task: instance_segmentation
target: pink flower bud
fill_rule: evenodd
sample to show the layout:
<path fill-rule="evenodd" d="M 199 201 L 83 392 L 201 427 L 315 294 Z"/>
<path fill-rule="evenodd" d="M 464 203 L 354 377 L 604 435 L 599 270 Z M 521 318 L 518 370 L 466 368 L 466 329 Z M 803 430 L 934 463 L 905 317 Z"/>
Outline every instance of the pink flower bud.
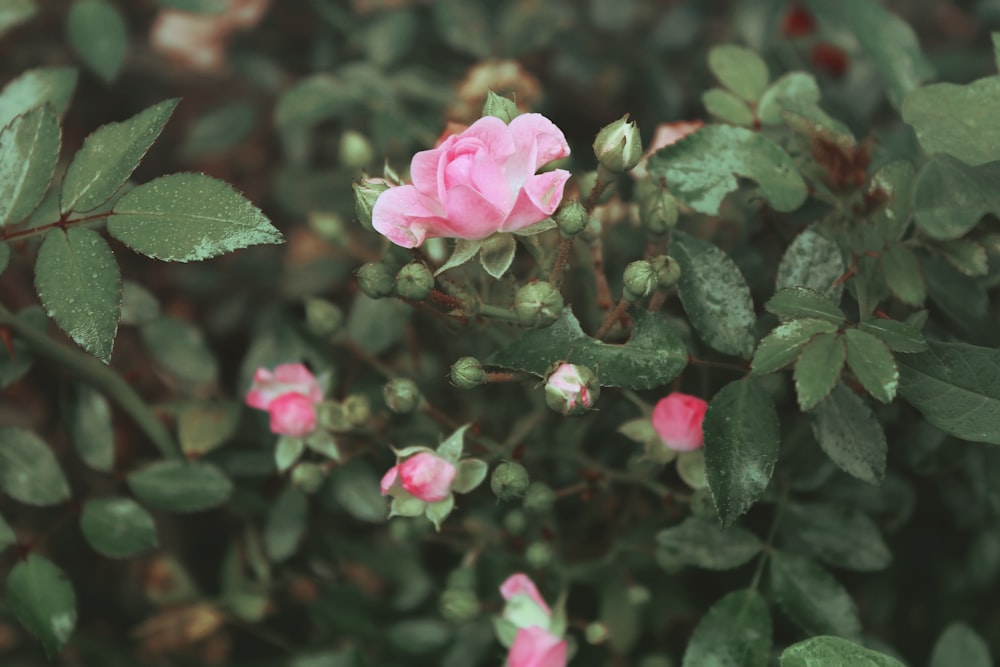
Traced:
<path fill-rule="evenodd" d="M 430 452 L 420 452 L 400 463 L 396 467 L 403 489 L 412 496 L 429 503 L 438 502 L 446 499 L 451 494 L 451 485 L 457 473 L 456 467 L 450 462 Z M 383 493 L 386 493 L 386 482 L 391 471 L 382 479 Z M 389 480 L 390 487 L 394 480 Z"/>
<path fill-rule="evenodd" d="M 660 400 L 653 410 L 652 423 L 654 428 L 667 448 L 677 451 L 689 451 L 697 449 L 703 445 L 702 423 L 708 406 L 705 401 L 697 397 L 678 392 L 674 392 Z"/>
<path fill-rule="evenodd" d="M 250 407 L 268 411 L 271 418 L 270 426 L 273 433 L 298 437 L 305 435 L 315 430 L 316 422 L 315 405 L 323 400 L 323 391 L 313 374 L 303 365 L 299 363 L 278 365 L 273 372 L 260 367 L 255 373 L 253 385 L 246 395 L 246 402 Z"/>
<path fill-rule="evenodd" d="M 535 626 L 519 629 L 509 651 L 505 667 L 564 667 L 567 663 L 567 642 L 545 629 Z"/>
<path fill-rule="evenodd" d="M 315 403 L 309 398 L 299 393 L 286 393 L 273 400 L 268 409 L 270 416 L 270 428 L 273 433 L 297 437 L 305 436 L 315 430 L 316 424 L 316 416 Z"/>
<path fill-rule="evenodd" d="M 571 415 L 578 414 L 592 407 L 599 396 L 600 390 L 600 385 L 594 373 L 588 367 L 565 363 L 561 363 L 546 377 L 545 392 L 545 397 L 548 404 L 552 409 L 564 415 Z"/>
<path fill-rule="evenodd" d="M 398 474 L 399 464 L 389 469 L 385 474 L 380 482 L 381 494 L 384 495 L 389 495 L 398 478 Z"/>
<path fill-rule="evenodd" d="M 534 583 L 526 574 L 521 573 L 517 573 L 508 577 L 500 586 L 500 591 L 505 600 L 510 601 L 515 595 L 527 595 L 541 608 L 548 614 L 550 610 Z"/>

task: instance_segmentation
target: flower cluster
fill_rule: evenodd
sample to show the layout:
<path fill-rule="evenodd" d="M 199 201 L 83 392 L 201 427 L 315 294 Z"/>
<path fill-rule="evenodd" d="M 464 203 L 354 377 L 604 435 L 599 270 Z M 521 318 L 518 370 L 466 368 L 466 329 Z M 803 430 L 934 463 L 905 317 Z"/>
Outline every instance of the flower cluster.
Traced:
<path fill-rule="evenodd" d="M 567 660 L 568 643 L 563 637 L 564 621 L 556 617 L 539 593 L 533 581 L 524 573 L 516 573 L 507 578 L 500 587 L 500 591 L 506 602 L 501 621 L 498 625 L 501 640 L 509 649 L 505 667 L 565 667 Z M 514 630 L 512 641 L 509 631 Z"/>
<path fill-rule="evenodd" d="M 270 416 L 270 430 L 276 434 L 297 437 L 305 436 L 315 431 L 317 419 L 316 407 L 323 399 L 323 390 L 316 378 L 305 366 L 299 363 L 290 363 L 277 366 L 273 372 L 260 367 L 255 373 L 253 385 L 246 395 L 246 402 L 250 407 L 267 411 Z"/>

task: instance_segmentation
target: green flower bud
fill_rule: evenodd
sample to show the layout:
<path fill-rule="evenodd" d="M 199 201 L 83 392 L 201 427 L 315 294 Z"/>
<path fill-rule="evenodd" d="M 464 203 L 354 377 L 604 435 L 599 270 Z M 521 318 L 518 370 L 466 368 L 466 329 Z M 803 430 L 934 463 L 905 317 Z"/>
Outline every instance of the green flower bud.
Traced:
<path fill-rule="evenodd" d="M 417 409 L 421 403 L 422 397 L 416 384 L 413 380 L 406 378 L 396 378 L 389 381 L 383 388 L 383 395 L 387 406 L 392 411 L 399 414 L 407 414 Z"/>
<path fill-rule="evenodd" d="M 640 221 L 649 233 L 658 236 L 663 235 L 676 225 L 679 214 L 677 201 L 669 192 L 661 188 L 656 188 L 656 190 L 646 196 L 639 199 L 639 213 Z"/>
<path fill-rule="evenodd" d="M 549 511 L 553 506 L 556 499 L 554 491 L 550 487 L 543 483 L 539 482 L 535 482 L 530 484 L 524 496 L 523 505 L 525 509 L 532 512 L 541 513 Z"/>
<path fill-rule="evenodd" d="M 658 284 L 658 277 L 654 266 L 650 261 L 640 260 L 631 262 L 626 268 L 624 274 L 623 297 L 627 302 L 632 303 L 652 293 Z"/>
<path fill-rule="evenodd" d="M 649 589 L 643 586 L 635 584 L 628 587 L 627 591 L 627 595 L 629 603 L 636 606 L 648 603 L 651 599 L 652 595 Z"/>
<path fill-rule="evenodd" d="M 489 90 L 481 114 L 483 117 L 492 116 L 499 118 L 505 123 L 509 124 L 511 120 L 519 115 L 519 112 L 516 105 L 511 99 L 498 95 L 491 90 Z"/>
<path fill-rule="evenodd" d="M 592 645 L 602 644 L 608 640 L 611 634 L 609 629 L 604 623 L 598 622 L 593 622 L 588 624 L 585 630 L 585 638 L 588 643 Z"/>
<path fill-rule="evenodd" d="M 553 551 L 550 545 L 546 542 L 531 542 L 525 551 L 525 559 L 532 568 L 537 569 L 541 569 L 547 567 L 552 561 L 553 555 Z"/>
<path fill-rule="evenodd" d="M 307 494 L 311 494 L 317 491 L 322 484 L 325 478 L 325 474 L 321 466 L 317 464 L 308 462 L 303 462 L 296 465 L 291 472 L 291 482 L 293 486 Z"/>
<path fill-rule="evenodd" d="M 440 611 L 445 620 L 456 623 L 463 623 L 475 619 L 480 613 L 481 605 L 474 591 L 462 590 L 447 590 L 440 596 Z"/>
<path fill-rule="evenodd" d="M 430 269 L 421 262 L 411 262 L 401 268 L 396 275 L 395 284 L 396 293 L 405 299 L 420 300 L 426 298 L 434 287 L 435 279 Z"/>
<path fill-rule="evenodd" d="M 476 584 L 476 573 L 474 568 L 469 566 L 461 566 L 449 573 L 446 584 L 446 589 L 457 590 L 466 590 L 471 591 L 475 590 Z"/>
<path fill-rule="evenodd" d="M 374 299 L 384 298 L 392 295 L 394 291 L 394 276 L 385 265 L 379 262 L 370 262 L 363 265 L 356 274 L 359 287 L 364 294 Z"/>
<path fill-rule="evenodd" d="M 577 201 L 571 200 L 563 203 L 555 213 L 554 219 L 562 234 L 567 237 L 572 237 L 582 232 L 587 226 L 591 219 L 584 206 Z"/>
<path fill-rule="evenodd" d="M 600 219 L 596 216 L 591 216 L 586 227 L 584 229 L 579 236 L 580 239 L 588 243 L 593 243 L 601 238 L 603 227 Z"/>
<path fill-rule="evenodd" d="M 530 482 L 528 473 L 525 467 L 519 463 L 507 461 L 500 464 L 493 471 L 490 482 L 492 492 L 502 501 L 509 501 L 524 495 L 528 488 Z"/>
<path fill-rule="evenodd" d="M 536 281 L 521 287 L 515 295 L 514 308 L 521 323 L 526 326 L 539 327 L 547 326 L 556 320 L 563 309 L 564 303 L 561 293 L 551 283 L 543 281 Z"/>
<path fill-rule="evenodd" d="M 602 128 L 595 139 L 593 147 L 596 156 L 601 165 L 613 172 L 618 173 L 627 172 L 636 166 L 642 157 L 643 151 L 642 143 L 638 129 L 634 122 L 629 122 L 627 113 L 624 117 Z"/>
<path fill-rule="evenodd" d="M 340 136 L 339 151 L 340 162 L 350 168 L 362 168 L 371 163 L 375 156 L 374 150 L 368 138 L 355 130 L 347 130 Z"/>
<path fill-rule="evenodd" d="M 526 515 L 520 509 L 513 509 L 505 514 L 502 520 L 502 524 L 505 530 L 514 535 L 521 535 L 526 529 L 528 524 Z"/>
<path fill-rule="evenodd" d="M 486 374 L 479 360 L 474 357 L 468 356 L 459 359 L 452 365 L 450 375 L 452 383 L 457 387 L 461 389 L 471 389 L 484 383 L 486 378 Z"/>
<path fill-rule="evenodd" d="M 650 260 L 654 268 L 660 288 L 669 288 L 675 286 L 681 277 L 681 268 L 678 262 L 671 257 L 666 255 L 661 255 Z"/>
<path fill-rule="evenodd" d="M 350 424 L 355 427 L 359 427 L 367 424 L 371 416 L 371 407 L 369 399 L 365 396 L 361 395 L 349 395 L 344 401 L 342 405 L 343 413 Z"/>
<path fill-rule="evenodd" d="M 344 321 L 344 316 L 339 307 L 328 301 L 317 298 L 310 298 L 305 301 L 306 323 L 310 331 L 318 336 L 329 336 L 339 331 Z"/>
<path fill-rule="evenodd" d="M 550 408 L 562 415 L 569 416 L 582 414 L 593 407 L 600 395 L 600 385 L 596 375 L 586 366 L 567 363 L 558 363 L 546 374 L 545 387 L 545 399 Z"/>
<path fill-rule="evenodd" d="M 372 211 L 378 197 L 391 187 L 383 179 L 373 178 L 366 178 L 352 183 L 355 196 L 355 213 L 360 223 L 369 231 L 373 231 L 372 222 Z"/>
<path fill-rule="evenodd" d="M 342 217 L 334 213 L 325 211 L 313 211 L 308 214 L 307 224 L 312 231 L 322 239 L 338 245 L 344 244 L 347 238 L 347 230 Z"/>

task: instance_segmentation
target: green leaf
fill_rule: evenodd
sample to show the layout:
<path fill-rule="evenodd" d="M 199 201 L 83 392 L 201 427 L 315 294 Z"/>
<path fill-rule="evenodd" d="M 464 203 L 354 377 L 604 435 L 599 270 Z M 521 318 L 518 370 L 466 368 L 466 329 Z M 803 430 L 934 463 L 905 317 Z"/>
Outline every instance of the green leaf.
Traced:
<path fill-rule="evenodd" d="M 901 355 L 898 360 L 900 371 L 900 394 L 905 400 L 918 409 L 931 424 L 952 435 L 966 440 L 1000 444 L 1000 350 L 958 343 L 929 341 L 929 350 L 921 353 Z"/>
<path fill-rule="evenodd" d="M 766 601 L 759 593 L 751 590 L 738 590 L 728 594 L 715 603 L 697 625 L 685 651 L 682 667 L 766 667 L 771 649 L 771 619 Z"/>
<path fill-rule="evenodd" d="M 989 214 L 1000 215 L 1000 194 L 995 185 L 1000 176 L 1000 161 L 973 166 L 966 165 L 952 156 L 939 154 L 932 157 L 924 166 L 917 178 L 914 201 L 916 223 L 929 237 L 939 240 L 949 240 L 961 237 L 973 229 L 984 216 Z"/>
<path fill-rule="evenodd" d="M 930 299 L 946 316 L 966 330 L 975 330 L 987 327 L 991 299 L 986 289 L 981 282 L 963 274 L 938 255 L 926 255 L 922 257 L 924 273 L 927 279 L 927 292 Z"/>
<path fill-rule="evenodd" d="M 400 496 L 392 499 L 389 511 L 388 518 L 392 518 L 397 516 L 410 517 L 414 517 L 423 515 L 427 508 L 427 503 L 413 496 Z"/>
<path fill-rule="evenodd" d="M 709 403 L 703 426 L 705 440 L 704 453 L 709 485 L 722 525 L 727 526 L 759 499 L 769 483 L 778 455 L 780 438 L 778 417 L 771 396 L 752 378 L 745 378 L 727 385 L 717 392 Z"/>
<path fill-rule="evenodd" d="M 825 399 L 819 402 L 810 412 L 812 431 L 821 448 L 836 465 L 852 476 L 872 484 L 881 484 L 885 477 L 887 444 L 882 426 L 862 400 L 842 384 L 838 384 Z"/>
<path fill-rule="evenodd" d="M 780 657 L 780 667 L 832 667 L 836 666 L 865 667 L 905 667 L 901 662 L 887 655 L 866 648 L 860 645 L 842 638 L 829 636 L 817 636 L 785 648 Z"/>
<path fill-rule="evenodd" d="M 855 328 L 850 328 L 845 331 L 848 366 L 869 394 L 882 403 L 890 403 L 895 397 L 899 381 L 899 375 L 895 360 L 889 348 L 878 337 Z"/>
<path fill-rule="evenodd" d="M 488 472 L 488 465 L 484 461 L 477 459 L 464 459 L 458 462 L 457 469 L 457 473 L 451 487 L 453 492 L 465 494 L 470 492 L 479 486 L 485 479 Z"/>
<path fill-rule="evenodd" d="M 107 84 L 116 79 L 125 61 L 128 49 L 128 30 L 124 19 L 118 9 L 103 0 L 75 0 L 67 15 L 66 26 L 69 43 L 83 61 L 85 65 Z"/>
<path fill-rule="evenodd" d="M 264 534 L 264 542 L 267 553 L 272 562 L 280 562 L 288 559 L 296 553 L 307 527 L 308 515 L 308 500 L 302 492 L 292 487 L 286 487 L 274 502 L 269 507 Z"/>
<path fill-rule="evenodd" d="M 60 213 L 92 211 L 111 198 L 127 180 L 158 136 L 177 105 L 179 99 L 170 99 L 151 106 L 125 121 L 106 124 L 91 133 L 74 156 L 64 177 L 60 197 Z"/>
<path fill-rule="evenodd" d="M 704 449 L 700 448 L 692 451 L 676 453 L 676 468 L 678 475 L 687 485 L 696 490 L 709 488 L 705 458 Z M 666 456 L 657 456 L 651 460 L 661 461 L 670 455 Z M 658 444 L 658 448 L 668 450 L 661 440 Z"/>
<path fill-rule="evenodd" d="M 887 95 L 891 103 L 898 109 L 908 93 L 918 87 L 921 82 L 933 76 L 934 69 L 922 52 L 917 38 L 911 27 L 901 19 L 887 10 L 881 3 L 874 3 L 867 0 L 841 0 L 837 2 L 828 2 L 824 0 L 807 0 L 808 9 L 822 22 L 828 21 L 843 24 L 852 32 L 874 63 L 888 86 Z"/>
<path fill-rule="evenodd" d="M 617 386 L 640 390 L 661 386 L 679 375 L 687 363 L 687 351 L 679 336 L 661 316 L 644 310 L 636 314 L 632 338 L 624 346 L 604 343 L 585 335 L 568 307 L 555 323 L 542 329 L 530 330 L 509 346 L 493 354 L 485 361 L 486 365 L 518 370 L 542 377 L 555 361 L 567 361 L 594 369 L 602 386 Z"/>
<path fill-rule="evenodd" d="M 986 276 L 989 272 L 989 263 L 986 249 L 981 243 L 964 238 L 947 241 L 925 242 L 926 246 L 940 254 L 953 266 L 966 276 Z"/>
<path fill-rule="evenodd" d="M 236 431 L 239 424 L 240 408 L 239 404 L 228 402 L 198 402 L 185 405 L 181 410 L 178 417 L 178 439 L 182 450 L 187 458 L 196 458 L 213 450 L 230 438 Z"/>
<path fill-rule="evenodd" d="M 870 225 L 880 233 L 883 243 L 888 244 L 902 240 L 913 216 L 913 203 L 915 184 L 915 173 L 911 162 L 896 160 L 881 166 L 872 178 L 868 193 L 880 193 L 880 197 L 888 197 L 888 202 L 874 214 Z"/>
<path fill-rule="evenodd" d="M 158 543 L 155 523 L 151 515 L 137 503 L 127 498 L 103 498 L 88 501 L 84 506 L 80 521 L 80 526 L 86 540 L 96 551 L 110 558 L 126 558 L 156 547 Z"/>
<path fill-rule="evenodd" d="M 192 513 L 214 508 L 226 502 L 232 493 L 233 483 L 214 465 L 203 462 L 188 462 L 177 460 L 164 460 L 149 465 L 128 475 L 127 482 L 130 489 L 140 500 L 155 508 L 178 513 Z"/>
<path fill-rule="evenodd" d="M 784 121 L 783 112 L 787 109 L 791 109 L 813 106 L 817 105 L 820 100 L 820 90 L 813 75 L 802 72 L 790 72 L 781 77 L 768 87 L 761 97 L 757 109 L 757 116 L 764 125 L 778 125 Z"/>
<path fill-rule="evenodd" d="M 920 331 L 911 325 L 900 321 L 877 318 L 862 322 L 857 326 L 861 330 L 879 337 L 892 350 L 898 352 L 920 352 L 927 349 L 927 342 Z"/>
<path fill-rule="evenodd" d="M 788 503 L 779 526 L 779 533 L 788 543 L 834 567 L 860 572 L 871 572 L 881 570 L 888 566 L 892 559 L 892 554 L 873 521 L 866 515 L 859 511 L 824 503 Z"/>
<path fill-rule="evenodd" d="M 836 243 L 825 238 L 811 226 L 797 236 L 786 250 L 778 267 L 776 282 L 776 293 L 787 288 L 801 287 L 816 291 L 835 305 L 839 303 L 843 289 L 843 283 L 839 281 L 846 272 L 846 267 L 839 247 Z"/>
<path fill-rule="evenodd" d="M 722 529 L 717 525 L 689 516 L 682 523 L 657 533 L 656 540 L 658 545 L 657 562 L 664 558 L 677 565 L 687 565 L 712 570 L 729 570 L 743 565 L 760 552 L 763 546 L 759 539 L 752 532 L 737 526 Z"/>
<path fill-rule="evenodd" d="M 845 316 L 838 306 L 820 292 L 803 287 L 791 287 L 779 291 L 768 301 L 764 305 L 764 309 L 782 319 L 801 318 L 817 318 L 826 320 L 839 326 L 845 321 Z"/>
<path fill-rule="evenodd" d="M 769 75 L 767 65 L 754 51 L 737 45 L 720 45 L 712 48 L 708 55 L 708 64 L 709 68 L 721 84 L 740 97 L 748 102 L 754 103 L 758 101 L 768 85 Z"/>
<path fill-rule="evenodd" d="M 40 639 L 47 656 L 51 658 L 60 651 L 72 634 L 76 624 L 77 616 L 75 595 L 71 584 L 63 572 L 48 560 L 36 554 L 32 553 L 14 566 L 7 578 L 5 592 L 7 605 L 25 628 Z"/>
<path fill-rule="evenodd" d="M 190 125 L 181 144 L 178 148 L 178 154 L 185 160 L 195 160 L 206 156 L 224 153 L 240 145 L 252 132 L 257 122 L 258 116 L 257 106 L 245 101 L 236 101 L 210 110 L 202 114 Z"/>
<path fill-rule="evenodd" d="M 161 7 L 179 10 L 185 12 L 196 14 L 204 14 L 211 15 L 221 13 L 231 6 L 228 0 L 156 0 L 156 4 Z"/>
<path fill-rule="evenodd" d="M 934 646 L 930 660 L 930 667 L 950 667 L 954 666 L 969 667 L 990 667 L 994 664 L 987 642 L 971 628 L 962 622 L 953 622 L 942 632 Z"/>
<path fill-rule="evenodd" d="M 1000 106 L 1000 76 L 994 75 L 963 85 L 948 83 L 937 83 L 917 89 L 907 96 L 902 107 L 902 119 L 912 126 L 923 149 L 929 155 L 944 153 L 972 166 L 1000 160 L 1000 119 L 994 111 Z"/>
<path fill-rule="evenodd" d="M 495 20 L 484 4 L 470 3 L 463 0 L 440 0 L 432 5 L 435 29 L 442 41 L 455 50 L 482 59 L 488 59 L 492 54 L 493 48 L 491 36 L 495 34 Z"/>
<path fill-rule="evenodd" d="M 305 450 L 305 442 L 302 438 L 289 436 L 284 436 L 279 439 L 274 451 L 275 467 L 279 473 L 283 473 L 289 469 L 298 462 Z"/>
<path fill-rule="evenodd" d="M 163 316 L 141 326 L 141 332 L 148 348 L 156 360 L 180 379 L 191 385 L 203 385 L 215 383 L 218 373 L 218 366 L 213 353 L 198 328 L 184 321 L 168 316 Z"/>
<path fill-rule="evenodd" d="M 822 333 L 835 333 L 838 329 L 837 325 L 826 320 L 811 318 L 801 318 L 787 321 L 777 327 L 760 342 L 754 354 L 751 366 L 752 374 L 763 374 L 777 371 L 793 363 L 804 345 L 816 335 Z"/>
<path fill-rule="evenodd" d="M 513 262 L 516 250 L 516 243 L 513 234 L 495 234 L 481 242 L 480 255 L 480 262 L 485 271 L 492 277 L 496 279 L 501 279 Z"/>
<path fill-rule="evenodd" d="M 440 532 L 441 524 L 450 514 L 454 508 L 454 494 L 450 494 L 447 498 L 438 502 L 426 503 L 425 512 L 426 517 L 434 524 L 436 532 Z"/>
<path fill-rule="evenodd" d="M 824 568 L 808 558 L 775 550 L 769 559 L 770 584 L 776 600 L 786 614 L 809 635 L 834 635 L 850 638 L 857 638 L 861 632 L 861 624 L 853 599 L 838 581 Z"/>
<path fill-rule="evenodd" d="M 198 261 L 225 254 L 250 246 L 283 242 L 283 237 L 263 213 L 227 183 L 202 174 L 179 173 L 165 176 L 135 188 L 118 201 L 108 222 L 108 233 L 141 254 L 166 261 Z"/>
<path fill-rule="evenodd" d="M 30 346 L 20 337 L 14 337 L 12 344 L 12 354 L 0 346 L 0 389 L 6 388 L 20 379 L 29 371 L 34 362 L 35 356 Z M 44 334 L 49 321 L 40 307 L 30 307 L 21 311 L 16 315 L 28 326 Z"/>
<path fill-rule="evenodd" d="M 9 264 L 11 253 L 10 246 L 4 241 L 0 240 L 0 276 L 5 271 Z"/>
<path fill-rule="evenodd" d="M 711 88 L 703 93 L 701 99 L 706 111 L 720 120 L 733 125 L 744 127 L 751 127 L 755 120 L 753 111 L 747 103 L 729 91 L 718 88 Z"/>
<path fill-rule="evenodd" d="M 452 253 L 446 262 L 433 273 L 437 276 L 446 271 L 464 264 L 467 262 L 479 252 L 482 246 L 482 241 L 477 240 L 473 241 L 462 239 L 457 239 Z"/>
<path fill-rule="evenodd" d="M 57 460 L 48 445 L 32 432 L 23 429 L 11 427 L 0 427 L 0 488 L 14 499 L 29 505 L 40 506 L 48 506 L 57 504 L 69 499 L 71 494 L 69 485 Z"/>
<path fill-rule="evenodd" d="M 135 282 L 125 279 L 123 283 L 122 296 L 121 324 L 137 326 L 150 322 L 160 316 L 160 307 L 156 297 L 148 290 Z"/>
<path fill-rule="evenodd" d="M 21 221 L 28 217 L 41 201 L 50 184 L 59 155 L 61 135 L 58 119 L 50 106 L 46 105 L 33 109 L 17 117 L 0 132 L 0 227 Z"/>
<path fill-rule="evenodd" d="M 671 256 L 678 261 L 682 271 L 678 287 L 680 299 L 695 329 L 708 345 L 723 353 L 750 358 L 754 348 L 756 317 L 749 288 L 740 270 L 729 256 L 712 243 L 695 238 L 674 230 L 672 237 Z"/>
<path fill-rule="evenodd" d="M 827 396 L 836 384 L 846 357 L 846 347 L 842 335 L 824 333 L 816 336 L 804 346 L 796 362 L 794 376 L 797 398 L 801 410 L 808 411 Z"/>
<path fill-rule="evenodd" d="M 629 582 L 618 576 L 607 576 L 600 586 L 600 605 L 599 620 L 608 630 L 608 643 L 615 654 L 627 655 L 639 639 L 642 633 L 644 619 L 640 612 L 640 606 L 631 598 Z"/>
<path fill-rule="evenodd" d="M 0 37 L 13 28 L 32 19 L 37 14 L 38 8 L 35 0 L 3 0 L 0 4 Z"/>
<path fill-rule="evenodd" d="M 329 74 L 316 74 L 301 79 L 279 97 L 275 106 L 274 117 L 276 126 L 281 130 L 300 130 L 327 119 L 338 117 L 352 107 L 353 101 L 350 96 L 343 95 L 345 82 Z"/>
<path fill-rule="evenodd" d="M 17 543 L 17 537 L 13 530 L 4 518 L 0 515 L 0 554 L 9 547 Z"/>
<path fill-rule="evenodd" d="M 110 404 L 102 394 L 88 385 L 77 384 L 71 395 L 67 412 L 70 433 L 76 452 L 89 467 L 102 472 L 108 472 L 113 469 L 115 456 L 114 433 Z"/>
<path fill-rule="evenodd" d="M 46 233 L 38 253 L 35 269 L 35 287 L 46 313 L 79 345 L 105 363 L 109 362 L 117 331 L 121 300 L 121 278 L 117 262 L 107 242 L 95 231 L 77 226 L 64 229 L 53 229 Z"/>
<path fill-rule="evenodd" d="M 698 212 L 715 215 L 719 213 L 722 198 L 739 187 L 737 177 L 749 178 L 757 182 L 761 195 L 777 211 L 792 211 L 802 205 L 807 197 L 807 188 L 795 165 L 789 156 L 781 147 L 759 134 L 744 128 L 722 125 L 708 125 L 683 140 L 658 151 L 649 160 L 648 169 L 653 178 L 664 177 L 673 194 Z"/>
<path fill-rule="evenodd" d="M 369 523 L 383 523 L 386 517 L 385 499 L 380 493 L 379 478 L 365 461 L 354 459 L 344 465 L 334 468 L 330 475 L 330 480 L 327 486 L 327 505 L 338 510 L 345 510 L 356 519 Z M 417 514 L 424 512 L 422 507 Z"/>
<path fill-rule="evenodd" d="M 311 450 L 333 461 L 341 461 L 341 453 L 336 439 L 333 434 L 328 431 L 318 429 L 305 438 L 306 446 Z"/>
<path fill-rule="evenodd" d="M 65 112 L 77 82 L 78 74 L 77 69 L 70 67 L 45 67 L 28 70 L 8 83 L 0 93 L 0 127 L 5 127 L 17 116 L 36 107 L 49 103 L 60 117 Z"/>

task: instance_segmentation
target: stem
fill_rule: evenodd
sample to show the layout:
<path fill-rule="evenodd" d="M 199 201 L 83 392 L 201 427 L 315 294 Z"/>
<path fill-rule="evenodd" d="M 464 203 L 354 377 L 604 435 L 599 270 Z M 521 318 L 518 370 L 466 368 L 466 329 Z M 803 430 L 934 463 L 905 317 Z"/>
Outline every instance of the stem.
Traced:
<path fill-rule="evenodd" d="M 62 345 L 48 337 L 44 332 L 36 331 L 0 305 L 0 324 L 8 326 L 38 354 L 64 366 L 81 378 L 104 392 L 126 411 L 165 457 L 172 459 L 180 458 L 181 452 L 169 432 L 142 399 L 122 377 L 111 368 L 85 353 Z"/>
<path fill-rule="evenodd" d="M 611 311 L 607 315 L 594 336 L 597 340 L 602 340 L 603 338 L 613 326 L 625 313 L 629 304 L 623 297 L 618 303 L 616 307 Z"/>
<path fill-rule="evenodd" d="M 556 257 L 549 275 L 549 282 L 557 288 L 560 287 L 562 280 L 566 263 L 573 245 L 573 237 L 561 239 L 558 249 Z"/>
<path fill-rule="evenodd" d="M 789 487 L 785 485 L 777 502 L 775 511 L 765 544 L 755 570 L 749 588 L 754 591 L 758 590 L 760 582 L 767 559 L 773 548 L 773 543 L 781 514 L 784 508 L 788 495 Z"/>
<path fill-rule="evenodd" d="M 603 246 L 600 236 L 591 243 L 591 254 L 594 267 L 594 276 L 598 308 L 605 309 L 611 308 L 613 300 L 607 277 L 603 256 Z"/>
<path fill-rule="evenodd" d="M 476 309 L 476 314 L 485 317 L 513 323 L 521 323 L 517 313 L 510 309 L 488 304 L 480 303 Z"/>
<path fill-rule="evenodd" d="M 69 226 L 89 222 L 106 218 L 111 216 L 114 213 L 109 211 L 79 218 L 68 220 L 61 219 L 56 221 L 35 227 L 14 231 L 10 231 L 4 230 L 0 235 L 0 239 L 7 241 L 42 234 L 54 228 L 60 228 L 64 229 Z"/>

